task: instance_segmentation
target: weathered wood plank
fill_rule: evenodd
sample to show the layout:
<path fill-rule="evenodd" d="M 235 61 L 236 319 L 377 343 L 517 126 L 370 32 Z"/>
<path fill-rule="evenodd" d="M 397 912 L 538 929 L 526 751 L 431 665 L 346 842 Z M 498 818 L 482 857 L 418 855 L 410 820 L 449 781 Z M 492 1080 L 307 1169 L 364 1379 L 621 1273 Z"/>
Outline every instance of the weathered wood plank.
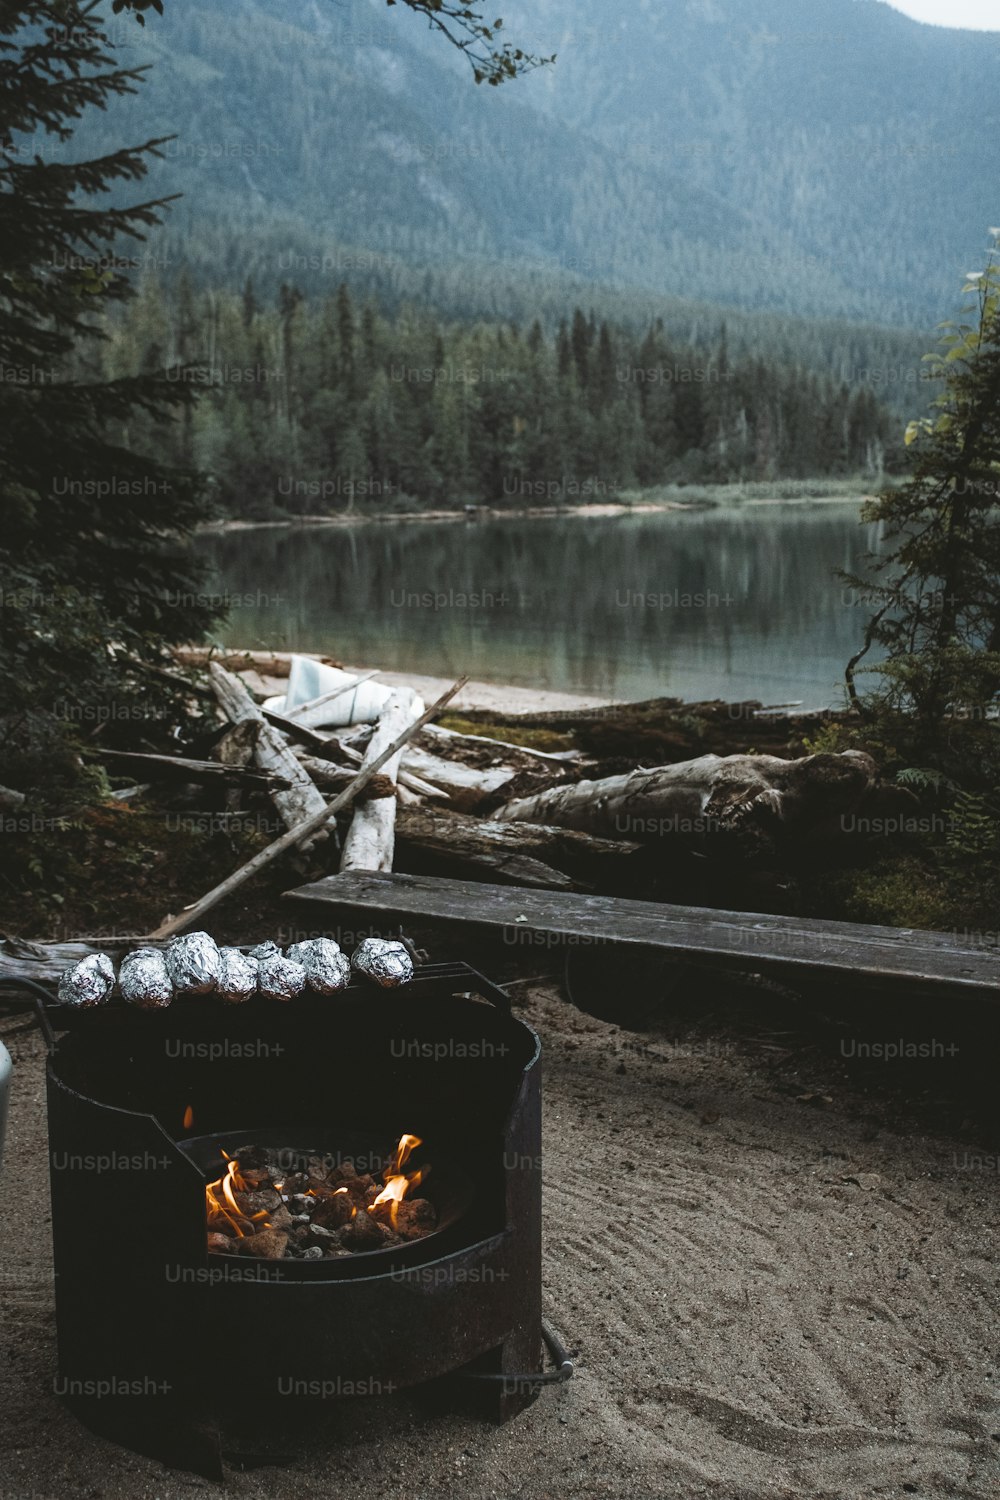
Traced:
<path fill-rule="evenodd" d="M 286 893 L 296 900 L 501 930 L 512 946 L 522 943 L 537 948 L 614 942 L 674 951 L 686 961 L 724 963 L 732 968 L 860 979 L 944 994 L 978 994 L 1000 1000 L 1000 947 L 964 941 L 956 934 L 658 904 L 605 896 L 516 888 L 423 876 L 350 872 L 315 882 Z"/>

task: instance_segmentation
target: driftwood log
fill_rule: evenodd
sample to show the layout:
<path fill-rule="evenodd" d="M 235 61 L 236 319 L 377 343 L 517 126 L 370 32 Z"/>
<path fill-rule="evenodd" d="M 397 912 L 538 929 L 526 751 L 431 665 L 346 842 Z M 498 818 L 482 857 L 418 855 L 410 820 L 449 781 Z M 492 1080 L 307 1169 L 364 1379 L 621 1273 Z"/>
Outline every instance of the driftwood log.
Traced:
<path fill-rule="evenodd" d="M 447 793 L 453 807 L 464 812 L 485 810 L 518 795 L 548 787 L 565 779 L 569 773 L 566 757 L 544 754 L 500 741 L 439 730 L 437 726 L 430 726 L 431 732 L 421 736 L 421 742 L 408 746 L 403 759 L 403 774 L 411 773 Z M 339 736 L 339 743 L 346 750 L 365 744 L 370 731 L 366 725 Z"/>
<path fill-rule="evenodd" d="M 68 968 L 95 950 L 93 942 L 83 940 L 52 943 L 34 943 L 17 937 L 0 934 L 0 978 L 14 980 L 23 978 L 42 984 L 56 984 Z"/>
<path fill-rule="evenodd" d="M 180 913 L 166 918 L 150 937 L 155 938 L 168 937 L 191 926 L 223 900 L 290 849 L 303 845 L 306 840 L 345 807 L 351 804 L 369 785 L 387 762 L 427 723 L 437 716 L 464 687 L 468 679 L 462 676 L 418 718 L 410 722 L 395 741 L 367 766 L 361 769 L 355 779 L 317 813 L 303 824 L 290 830 L 268 845 L 250 860 Z"/>
<path fill-rule="evenodd" d="M 585 831 L 604 837 L 647 841 L 678 839 L 689 843 L 722 834 L 758 841 L 776 833 L 819 834 L 842 831 L 844 819 L 856 810 L 876 785 L 876 766 L 870 756 L 856 750 L 837 754 L 815 754 L 792 762 L 767 755 L 705 756 L 690 761 L 562 786 L 505 804 L 495 815 L 498 821 L 537 822 Z"/>
<path fill-rule="evenodd" d="M 579 758 L 579 752 L 572 751 L 546 752 L 530 746 L 516 745 L 501 738 L 484 735 L 470 735 L 437 725 L 429 725 L 423 733 L 427 740 L 438 743 L 447 754 L 449 747 L 454 747 L 457 752 L 474 755 L 484 747 L 493 747 L 503 752 L 505 759 L 513 758 L 519 767 L 524 758 L 558 765 L 563 762 Z"/>
<path fill-rule="evenodd" d="M 396 799 L 393 795 L 355 802 L 351 824 L 344 841 L 340 870 L 392 870 L 394 848 L 396 809 Z M 413 719 L 414 692 L 407 688 L 397 688 L 388 700 L 371 736 L 362 764 L 364 770 L 380 759 L 384 751 L 397 740 Z M 382 764 L 382 774 L 390 781 L 394 792 L 401 755 L 397 754 Z"/>
<path fill-rule="evenodd" d="M 351 747 L 343 745 L 339 751 L 348 765 L 340 765 L 331 760 L 321 759 L 301 751 L 296 751 L 297 757 L 316 785 L 323 787 L 344 784 L 354 776 L 357 767 L 363 764 L 363 756 Z M 407 771 L 401 767 L 397 774 L 397 790 L 404 789 L 415 797 L 425 797 L 437 800 L 447 800 L 447 793 Z M 409 800 L 401 796 L 400 801 Z"/>
<path fill-rule="evenodd" d="M 459 869 L 480 879 L 502 883 L 568 891 L 592 888 L 596 884 L 610 884 L 624 876 L 626 864 L 642 853 L 640 844 L 602 839 L 567 829 L 534 824 L 502 822 L 424 807 L 400 807 L 396 815 L 396 838 L 399 857 L 405 869 L 433 872 Z"/>
<path fill-rule="evenodd" d="M 102 749 L 89 753 L 113 770 L 115 766 L 142 773 L 151 778 L 164 777 L 190 782 L 204 782 L 213 783 L 221 780 L 245 785 L 258 790 L 288 789 L 292 784 L 288 778 L 272 770 L 256 771 L 236 761 L 225 762 L 196 760 L 183 757 L 150 753 Z"/>
<path fill-rule="evenodd" d="M 410 745 L 403 760 L 405 770 L 446 793 L 455 807 L 463 811 L 472 811 L 509 786 L 516 773 L 512 765 L 506 764 L 483 767 L 469 766 L 459 760 L 444 759 L 420 747 Z"/>
<path fill-rule="evenodd" d="M 287 828 L 295 828 L 320 812 L 325 805 L 324 799 L 279 733 L 267 723 L 243 681 L 215 662 L 209 665 L 210 678 L 221 708 L 232 724 L 256 723 L 257 728 L 253 757 L 261 768 L 283 778 L 288 788 L 272 791 L 272 800 Z"/>
<path fill-rule="evenodd" d="M 503 726 L 519 729 L 545 729 L 565 734 L 569 742 L 590 756 L 603 760 L 662 765 L 697 757 L 707 746 L 722 755 L 745 752 L 749 744 L 762 752 L 789 758 L 801 756 L 806 735 L 814 735 L 824 723 L 843 721 L 846 714 L 829 709 L 798 711 L 791 705 L 768 707 L 756 700 L 733 703 L 718 701 L 688 702 L 670 697 L 570 710 L 504 713 L 497 710 L 463 709 L 462 716 L 468 722 L 479 723 L 502 735 Z"/>
<path fill-rule="evenodd" d="M 175 661 L 186 667 L 207 668 L 212 661 L 234 672 L 254 671 L 263 676 L 282 678 L 289 676 L 293 653 L 250 650 L 223 650 L 201 647 L 174 648 L 172 655 Z M 326 665 L 342 669 L 342 663 L 330 657 L 320 655 L 312 658 Z"/>

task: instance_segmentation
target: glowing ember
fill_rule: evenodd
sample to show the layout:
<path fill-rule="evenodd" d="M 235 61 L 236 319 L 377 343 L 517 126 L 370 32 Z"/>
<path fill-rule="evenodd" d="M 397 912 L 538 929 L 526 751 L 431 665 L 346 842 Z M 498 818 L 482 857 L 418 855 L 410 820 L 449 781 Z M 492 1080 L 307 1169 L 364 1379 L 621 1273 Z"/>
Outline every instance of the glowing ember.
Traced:
<path fill-rule="evenodd" d="M 219 1178 L 205 1187 L 208 1249 L 213 1253 L 251 1255 L 269 1259 L 286 1257 L 316 1259 L 386 1248 L 428 1235 L 438 1226 L 433 1204 L 415 1193 L 431 1169 L 404 1170 L 414 1151 L 423 1143 L 417 1135 L 403 1134 L 379 1178 L 357 1171 L 352 1161 L 331 1162 L 318 1156 L 303 1157 L 300 1170 L 277 1169 L 273 1153 L 255 1146 L 240 1147 L 234 1159 L 222 1152 L 228 1166 Z"/>

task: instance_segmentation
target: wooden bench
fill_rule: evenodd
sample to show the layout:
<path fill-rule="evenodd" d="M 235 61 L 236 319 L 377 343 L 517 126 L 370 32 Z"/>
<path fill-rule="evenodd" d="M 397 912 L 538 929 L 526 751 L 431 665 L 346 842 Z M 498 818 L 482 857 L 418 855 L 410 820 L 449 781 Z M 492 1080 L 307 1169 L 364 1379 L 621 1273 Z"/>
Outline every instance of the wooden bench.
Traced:
<path fill-rule="evenodd" d="M 425 876 L 354 871 L 335 875 L 286 893 L 290 899 L 341 911 L 461 925 L 502 934 L 504 943 L 539 950 L 613 943 L 670 951 L 686 962 L 711 963 L 743 971 L 869 983 L 922 995 L 1000 999 L 1000 949 L 995 943 L 970 941 L 957 934 L 659 904 L 601 896 L 485 884 Z"/>

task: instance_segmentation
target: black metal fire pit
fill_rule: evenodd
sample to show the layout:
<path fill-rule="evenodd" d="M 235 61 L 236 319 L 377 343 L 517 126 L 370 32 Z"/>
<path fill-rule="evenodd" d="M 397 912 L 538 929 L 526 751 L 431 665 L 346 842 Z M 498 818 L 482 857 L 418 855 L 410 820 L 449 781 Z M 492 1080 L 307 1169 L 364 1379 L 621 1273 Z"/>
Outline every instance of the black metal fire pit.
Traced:
<path fill-rule="evenodd" d="M 267 1406 L 279 1397 L 377 1395 L 461 1370 L 490 1392 L 495 1416 L 511 1416 L 532 1399 L 542 1378 L 540 1044 L 535 1031 L 511 1015 L 507 995 L 464 964 L 426 965 L 404 990 L 352 987 L 338 996 L 281 1003 L 259 999 L 233 1008 L 199 996 L 152 1014 L 114 1003 L 89 1013 L 46 1008 L 54 1030 L 47 1070 L 60 1392 L 89 1426 L 135 1449 L 209 1475 L 222 1474 L 210 1417 L 224 1364 L 228 1393 Z M 297 1150 L 382 1150 L 405 1131 L 420 1135 L 439 1172 L 440 1230 L 400 1247 L 327 1262 L 259 1261 L 207 1253 L 204 1188 L 221 1157 L 208 1144 L 255 1140 Z"/>

